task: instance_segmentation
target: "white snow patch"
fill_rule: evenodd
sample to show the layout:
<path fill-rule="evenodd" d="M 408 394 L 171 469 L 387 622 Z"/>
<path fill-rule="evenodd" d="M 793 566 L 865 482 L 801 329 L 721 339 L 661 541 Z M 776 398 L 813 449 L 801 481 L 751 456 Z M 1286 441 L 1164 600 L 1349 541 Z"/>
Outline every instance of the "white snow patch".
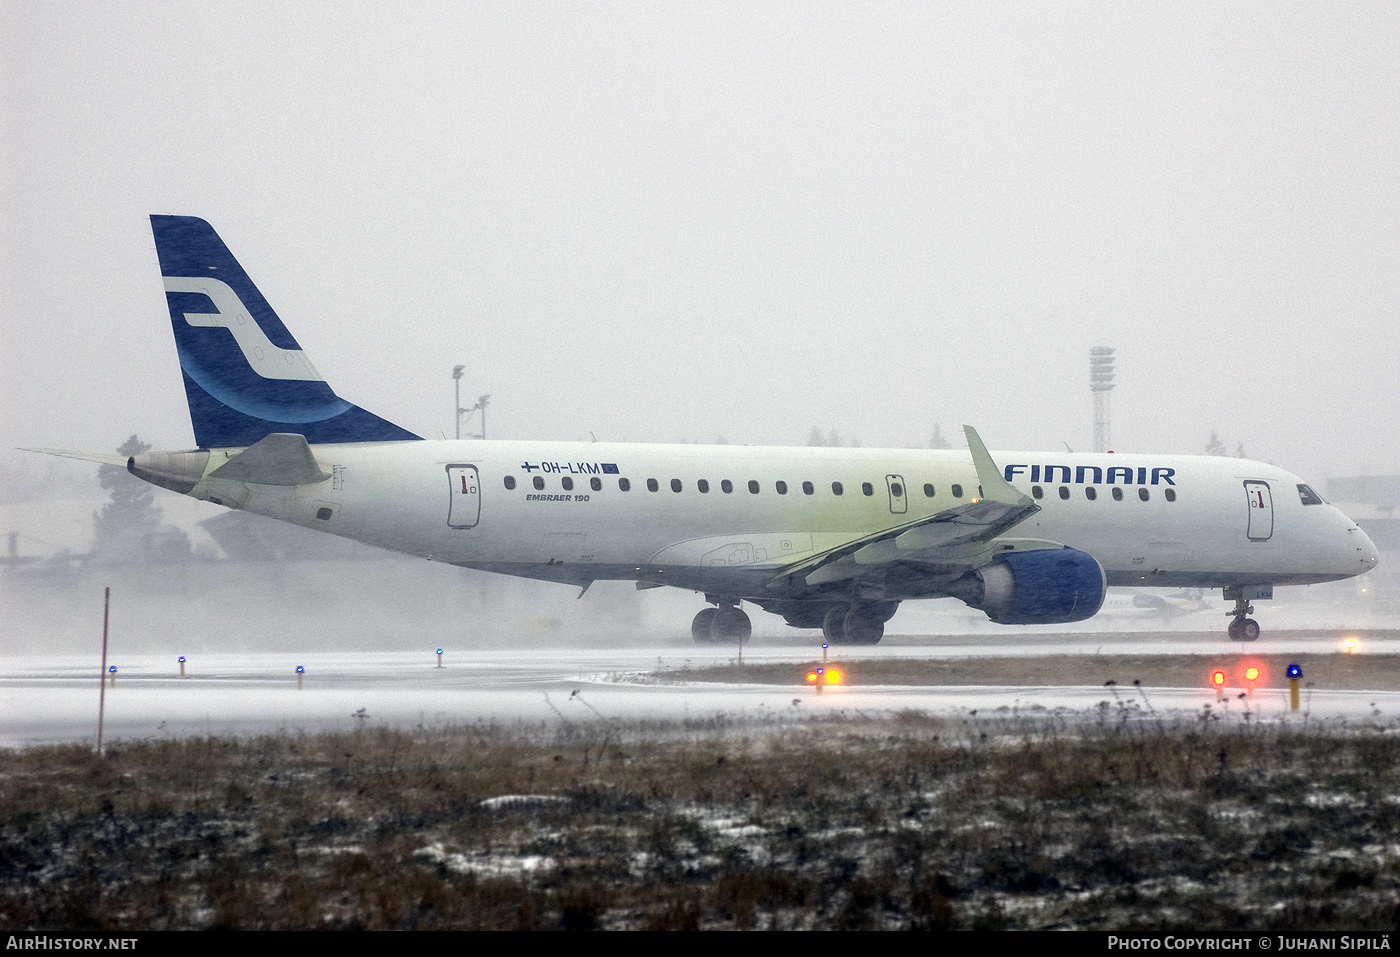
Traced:
<path fill-rule="evenodd" d="M 470 855 L 446 852 L 441 843 L 436 842 L 414 852 L 413 857 L 443 866 L 457 873 L 469 873 L 498 877 L 523 877 L 552 870 L 558 865 L 553 859 L 540 855 L 526 855 L 518 857 L 495 855 Z"/>
<path fill-rule="evenodd" d="M 524 794 L 520 795 L 503 795 L 479 801 L 479 806 L 488 810 L 501 810 L 565 804 L 569 802 L 569 798 L 557 795 Z"/>

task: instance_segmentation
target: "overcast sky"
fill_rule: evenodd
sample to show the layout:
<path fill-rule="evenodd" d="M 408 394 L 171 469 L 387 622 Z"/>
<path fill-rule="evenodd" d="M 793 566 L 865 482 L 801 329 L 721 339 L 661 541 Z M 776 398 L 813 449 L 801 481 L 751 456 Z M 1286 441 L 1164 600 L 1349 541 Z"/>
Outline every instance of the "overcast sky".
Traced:
<path fill-rule="evenodd" d="M 804 443 L 813 425 L 871 445 L 926 446 L 935 423 L 960 445 L 959 424 L 974 423 L 993 449 L 1092 448 L 1087 350 L 1102 343 L 1120 350 L 1111 430 L 1118 451 L 1200 452 L 1214 429 L 1230 446 L 1311 477 L 1400 472 L 1400 331 L 1400 7 L 1392 3 L 701 4 L 515 3 L 0 3 L 0 320 L 5 330 L 0 445 L 111 449 L 133 431 L 163 449 L 193 444 L 147 214 L 200 215 L 213 225 L 341 396 L 427 437 L 452 432 L 452 365 L 465 364 L 464 399 L 490 392 L 489 435 L 498 438 Z"/>

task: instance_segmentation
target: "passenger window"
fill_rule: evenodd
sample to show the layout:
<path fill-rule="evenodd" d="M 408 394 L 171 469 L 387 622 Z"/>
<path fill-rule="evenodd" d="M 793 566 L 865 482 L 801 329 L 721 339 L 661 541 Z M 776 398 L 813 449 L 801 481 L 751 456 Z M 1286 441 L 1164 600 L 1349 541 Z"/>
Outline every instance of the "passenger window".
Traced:
<path fill-rule="evenodd" d="M 619 490 L 625 492 L 630 491 L 630 479 L 623 477 L 619 477 L 618 484 Z"/>
<path fill-rule="evenodd" d="M 1172 502 L 1176 501 L 1176 494 L 1175 490 L 1171 488 L 1167 488 L 1164 492 L 1165 497 L 1168 502 Z"/>
<path fill-rule="evenodd" d="M 727 479 L 721 481 L 721 489 L 726 494 L 732 493 L 733 489 L 732 482 Z"/>
<path fill-rule="evenodd" d="M 1149 490 L 1144 487 L 1138 489 L 1138 496 L 1141 501 L 1149 501 L 1150 495 Z"/>
<path fill-rule="evenodd" d="M 504 487 L 508 490 L 512 490 L 516 488 L 516 480 L 514 476 L 508 476 L 510 475 L 504 477 Z"/>
<path fill-rule="evenodd" d="M 868 482 L 862 484 L 862 491 L 865 496 L 873 496 L 874 489 L 872 484 Z"/>
<path fill-rule="evenodd" d="M 659 489 L 659 482 L 654 478 L 647 478 L 647 487 L 650 492 L 657 492 Z"/>
<path fill-rule="evenodd" d="M 1123 501 L 1123 490 L 1117 486 L 1112 489 L 1112 496 L 1115 501 Z"/>
<path fill-rule="evenodd" d="M 923 492 L 927 498 L 931 498 L 935 497 L 935 487 L 931 484 L 925 484 L 923 487 Z"/>
<path fill-rule="evenodd" d="M 1085 495 L 1086 499 L 1092 501 L 1096 500 L 1097 492 L 1093 486 L 1086 486 L 1085 491 Z"/>
<path fill-rule="evenodd" d="M 782 481 L 777 481 L 775 484 L 775 489 L 778 494 L 782 495 L 786 495 L 788 490 L 787 482 Z"/>
<path fill-rule="evenodd" d="M 683 487 L 682 482 L 678 479 L 673 478 L 670 482 L 671 490 L 675 493 L 680 493 Z"/>
<path fill-rule="evenodd" d="M 540 476 L 535 476 L 533 479 L 533 487 L 537 490 L 543 490 L 545 486 L 544 479 Z"/>
<path fill-rule="evenodd" d="M 897 498 L 903 497 L 904 493 L 902 485 L 898 482 L 890 484 L 890 491 L 891 495 Z"/>
<path fill-rule="evenodd" d="M 1042 486 L 1038 485 L 1034 485 L 1032 488 L 1032 495 L 1034 499 L 1042 499 L 1044 494 Z"/>
<path fill-rule="evenodd" d="M 1063 500 L 1068 500 L 1071 495 L 1067 486 L 1060 486 L 1058 490 L 1059 497 Z"/>
<path fill-rule="evenodd" d="M 1302 504 L 1306 506 L 1324 504 L 1324 502 L 1319 495 L 1306 484 L 1298 484 L 1297 488 Z"/>
<path fill-rule="evenodd" d="M 803 481 L 802 486 L 804 494 L 809 495 L 814 494 L 814 487 L 812 482 L 808 481 Z"/>
<path fill-rule="evenodd" d="M 953 497 L 957 498 L 961 498 L 963 494 L 963 487 L 959 484 L 953 484 L 951 487 Z"/>
<path fill-rule="evenodd" d="M 760 490 L 759 483 L 751 479 L 748 483 L 748 489 L 751 494 L 758 494 Z"/>
<path fill-rule="evenodd" d="M 572 491 L 574 486 L 573 478 L 567 476 L 562 478 L 561 482 L 563 490 L 568 491 Z"/>
<path fill-rule="evenodd" d="M 708 493 L 710 487 L 708 480 L 701 479 L 697 481 L 697 488 L 700 493 Z"/>
<path fill-rule="evenodd" d="M 844 490 L 841 482 L 833 482 L 831 487 L 833 494 L 838 496 L 842 495 Z"/>
<path fill-rule="evenodd" d="M 590 480 L 590 486 L 593 491 L 600 491 L 602 487 L 601 479 L 597 477 L 592 477 Z"/>

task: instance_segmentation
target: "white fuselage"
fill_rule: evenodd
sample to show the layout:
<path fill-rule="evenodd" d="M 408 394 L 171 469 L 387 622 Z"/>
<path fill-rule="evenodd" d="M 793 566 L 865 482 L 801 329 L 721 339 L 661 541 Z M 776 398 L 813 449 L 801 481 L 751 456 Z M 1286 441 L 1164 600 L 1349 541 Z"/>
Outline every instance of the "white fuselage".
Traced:
<path fill-rule="evenodd" d="M 1082 621 L 1100 610 L 1107 585 L 1222 587 L 1237 602 L 1230 636 L 1252 641 L 1260 632 L 1247 604 L 1279 584 L 1322 582 L 1362 574 L 1376 563 L 1376 549 L 1358 528 L 1289 473 L 1260 463 L 1227 458 L 989 452 L 974 428 L 964 426 L 969 452 L 903 450 L 424 440 L 335 394 L 209 223 L 196 217 L 150 216 L 197 449 L 130 456 L 128 470 L 163 488 L 427 559 L 508 574 L 587 586 L 598 579 L 633 580 L 641 587 L 669 585 L 701 591 L 710 604 L 691 623 L 697 641 L 744 639 L 750 623 L 738 604 L 746 599 L 800 627 L 821 627 L 827 639 L 874 644 L 901 600 L 948 595 L 1004 624 Z"/>
<path fill-rule="evenodd" d="M 188 494 L 344 537 L 437 561 L 578 585 L 609 578 L 673 585 L 739 598 L 759 597 L 784 568 L 870 534 L 971 502 L 979 495 L 977 473 L 969 453 L 958 451 L 474 441 L 416 441 L 312 446 L 316 460 L 332 477 L 316 484 L 278 487 L 206 477 Z M 1211 586 L 1313 583 L 1355 576 L 1375 566 L 1376 549 L 1352 521 L 1326 503 L 1305 504 L 1300 478 L 1271 465 L 1226 457 L 999 452 L 994 460 L 1018 491 L 1033 496 L 1040 510 L 1015 527 L 1014 536 L 1058 542 L 1089 553 L 1102 565 L 1109 585 Z M 889 599 L 937 595 L 925 585 L 903 594 L 893 585 Z M 209 472 L 239 450 L 215 451 Z"/>

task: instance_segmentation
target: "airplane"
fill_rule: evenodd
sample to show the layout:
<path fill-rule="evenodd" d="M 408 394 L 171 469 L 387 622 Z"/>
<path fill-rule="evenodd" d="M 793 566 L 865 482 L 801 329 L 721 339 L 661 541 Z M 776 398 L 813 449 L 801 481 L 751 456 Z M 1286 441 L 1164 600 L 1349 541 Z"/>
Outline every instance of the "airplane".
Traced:
<path fill-rule="evenodd" d="M 1273 586 L 1317 583 L 1361 575 L 1377 565 L 1377 550 L 1362 530 L 1297 476 L 1269 464 L 1226 457 L 988 451 L 974 427 L 964 427 L 969 450 L 706 446 L 583 442 L 426 440 L 347 401 L 333 391 L 211 226 L 195 217 L 152 215 L 151 221 L 197 448 L 127 456 L 36 450 L 114 464 L 161 488 L 440 563 L 587 588 L 599 580 L 634 581 L 638 589 L 671 586 L 703 593 L 707 605 L 692 621 L 697 642 L 743 641 L 752 633 L 745 602 L 838 644 L 876 644 L 902 601 L 952 596 L 1003 624 L 1039 625 L 1084 621 L 1101 610 L 1108 586 L 1223 589 L 1234 641 L 1259 638 L 1252 601 L 1271 598 Z"/>
<path fill-rule="evenodd" d="M 1205 610 L 1209 606 L 1201 589 L 1190 589 L 1174 595 L 1164 595 L 1142 592 L 1130 595 L 1120 594 L 1110 594 L 1106 599 L 1099 613 L 1100 618 L 1143 620 L 1155 620 L 1164 625 L 1183 617 Z"/>

